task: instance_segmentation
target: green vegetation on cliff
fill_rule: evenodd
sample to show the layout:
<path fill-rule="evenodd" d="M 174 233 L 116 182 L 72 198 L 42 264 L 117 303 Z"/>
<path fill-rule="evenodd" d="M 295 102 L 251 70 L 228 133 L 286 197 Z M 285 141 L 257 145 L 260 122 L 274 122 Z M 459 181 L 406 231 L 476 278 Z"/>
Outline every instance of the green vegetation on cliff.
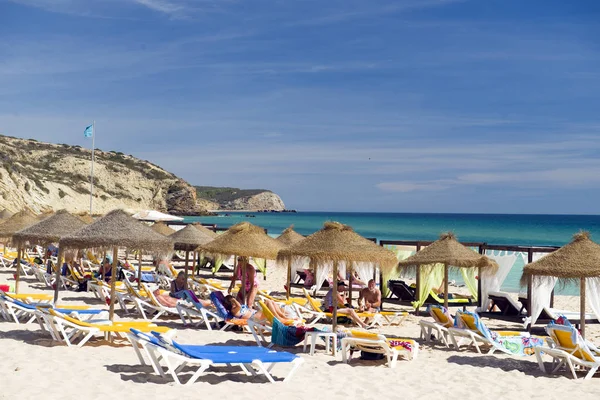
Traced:
<path fill-rule="evenodd" d="M 197 186 L 195 186 L 197 197 L 205 199 L 222 205 L 223 204 L 232 202 L 236 200 L 253 196 L 264 192 L 272 193 L 271 191 L 263 189 L 244 189 L 225 187 Z"/>

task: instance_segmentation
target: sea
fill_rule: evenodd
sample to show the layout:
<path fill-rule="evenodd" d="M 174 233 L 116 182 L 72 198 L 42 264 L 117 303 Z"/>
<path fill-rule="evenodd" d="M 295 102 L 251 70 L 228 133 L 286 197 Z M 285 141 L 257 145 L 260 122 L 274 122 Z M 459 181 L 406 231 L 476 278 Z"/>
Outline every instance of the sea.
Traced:
<path fill-rule="evenodd" d="M 415 240 L 432 241 L 437 239 L 441 233 L 451 231 L 463 242 L 482 242 L 495 245 L 552 246 L 563 246 L 571 240 L 573 235 L 583 230 L 591 233 L 592 240 L 600 240 L 600 215 L 540 215 L 518 214 L 445 214 L 423 213 L 375 213 L 341 212 L 228 212 L 206 217 L 185 217 L 186 223 L 199 221 L 205 224 L 215 224 L 219 227 L 227 228 L 239 222 L 246 221 L 265 228 L 270 236 L 276 237 L 286 228 L 293 225 L 295 231 L 304 235 L 309 235 L 320 229 L 326 221 L 335 221 L 349 225 L 362 236 L 379 240 Z M 519 284 L 522 268 L 526 261 L 526 257 L 518 257 L 501 289 L 510 292 L 525 291 Z M 556 294 L 578 295 L 578 287 L 566 286 L 557 286 Z M 454 276 L 456 283 L 460 285 L 460 277 Z"/>

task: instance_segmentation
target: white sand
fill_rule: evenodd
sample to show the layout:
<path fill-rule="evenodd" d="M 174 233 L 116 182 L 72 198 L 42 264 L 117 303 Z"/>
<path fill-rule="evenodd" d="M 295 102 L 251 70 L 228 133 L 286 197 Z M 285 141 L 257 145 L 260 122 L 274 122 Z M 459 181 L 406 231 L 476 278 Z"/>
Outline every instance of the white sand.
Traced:
<path fill-rule="evenodd" d="M 261 377 L 257 378 L 246 377 L 236 368 L 220 368 L 212 370 L 191 386 L 178 386 L 153 374 L 150 367 L 141 367 L 132 349 L 129 345 L 112 346 L 98 340 L 91 341 L 82 348 L 70 348 L 55 343 L 34 324 L 22 325 L 0 321 L 1 371 L 0 399 L 48 399 L 98 399 L 121 396 L 130 400 L 161 398 L 211 398 L 302 399 L 313 398 L 344 399 L 367 398 L 432 398 L 489 399 L 500 398 L 519 399 L 523 398 L 542 399 L 591 398 L 600 394 L 600 376 L 585 382 L 572 380 L 566 373 L 556 376 L 544 376 L 539 370 L 534 356 L 521 358 L 502 355 L 480 355 L 471 350 L 457 351 L 440 347 L 422 346 L 418 359 L 411 361 L 399 360 L 396 369 L 389 369 L 380 361 L 361 361 L 356 358 L 348 365 L 341 362 L 341 356 L 325 355 L 322 346 L 314 357 L 302 353 L 305 362 L 290 382 L 271 384 Z M 178 329 L 177 340 L 183 343 L 196 344 L 225 343 L 255 345 L 250 334 L 185 328 L 178 319 L 169 319 L 166 324 Z M 411 315 L 401 326 L 382 329 L 383 333 L 415 339 L 419 338 L 418 317 Z M 89 293 L 61 292 L 61 304 L 72 302 L 103 305 Z M 263 287 L 282 289 L 285 273 L 271 269 L 268 280 L 263 282 Z M 578 311 L 578 297 L 557 297 L 556 307 Z M 26 278 L 20 292 L 42 291 L 39 283 Z M 588 338 L 600 344 L 600 330 L 598 325 L 588 326 Z M 12 272 L 0 270 L 0 284 L 12 280 Z M 277 371 L 287 373 L 289 366 L 282 365 L 275 368 L 274 375 L 280 379 L 283 375 Z M 300 354 L 302 349 L 300 345 L 295 348 L 285 350 Z M 485 320 L 492 327 L 502 326 Z"/>

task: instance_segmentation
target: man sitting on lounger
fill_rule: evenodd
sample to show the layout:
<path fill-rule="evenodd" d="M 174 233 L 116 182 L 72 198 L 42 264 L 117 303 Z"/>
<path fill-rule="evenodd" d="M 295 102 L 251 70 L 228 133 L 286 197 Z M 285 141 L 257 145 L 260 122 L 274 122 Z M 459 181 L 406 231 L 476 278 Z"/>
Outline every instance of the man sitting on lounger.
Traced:
<path fill-rule="evenodd" d="M 358 297 L 359 310 L 373 313 L 380 311 L 381 305 L 381 292 L 376 286 L 374 278 L 368 281 L 368 286 L 360 291 L 359 298 Z"/>
<path fill-rule="evenodd" d="M 323 306 L 323 310 L 332 314 L 334 306 L 333 300 L 338 302 L 338 313 L 343 314 L 351 319 L 358 325 L 363 328 L 367 328 L 367 324 L 364 323 L 359 317 L 356 312 L 348 303 L 346 298 L 345 291 L 347 287 L 343 281 L 339 281 L 337 285 L 336 296 L 333 295 L 334 288 L 333 287 L 329 290 L 324 299 Z"/>

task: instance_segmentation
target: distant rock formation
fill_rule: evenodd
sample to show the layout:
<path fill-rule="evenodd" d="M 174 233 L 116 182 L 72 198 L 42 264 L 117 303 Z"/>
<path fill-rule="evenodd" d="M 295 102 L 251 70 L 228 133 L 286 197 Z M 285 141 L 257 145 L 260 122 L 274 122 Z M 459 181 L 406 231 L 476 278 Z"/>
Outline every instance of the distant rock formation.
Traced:
<path fill-rule="evenodd" d="M 29 207 L 36 212 L 66 208 L 69 212 L 82 212 L 89 211 L 90 190 L 90 170 L 91 150 L 80 147 L 63 144 L 58 145 L 9 137 L 0 135 L 0 207 L 15 212 L 25 207 Z M 107 152 L 96 149 L 94 169 L 94 190 L 93 209 L 94 213 L 104 213 L 116 208 L 121 208 L 133 210 L 152 209 L 182 215 L 198 215 L 205 214 L 208 207 L 204 207 L 204 202 L 197 202 L 195 188 L 183 180 L 148 161 L 141 160 L 129 155 L 113 151 Z"/>
<path fill-rule="evenodd" d="M 262 189 L 249 189 L 227 188 L 200 186 L 196 186 L 197 197 L 215 205 L 217 207 L 206 207 L 210 210 L 242 210 L 253 211 L 266 210 L 281 211 L 285 210 L 285 205 L 280 197 L 276 194 L 270 191 Z"/>

